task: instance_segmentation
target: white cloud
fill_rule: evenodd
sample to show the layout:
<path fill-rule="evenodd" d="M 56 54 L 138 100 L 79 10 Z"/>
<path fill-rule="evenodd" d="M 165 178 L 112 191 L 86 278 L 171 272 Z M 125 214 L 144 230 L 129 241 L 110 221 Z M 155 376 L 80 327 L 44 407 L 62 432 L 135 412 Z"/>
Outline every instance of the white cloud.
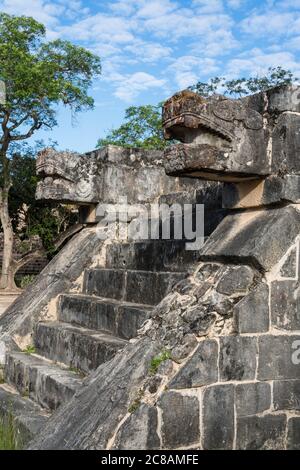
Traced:
<path fill-rule="evenodd" d="M 227 0 L 227 2 L 226 2 L 229 7 L 235 9 L 240 8 L 244 2 L 244 0 Z"/>
<path fill-rule="evenodd" d="M 223 4 L 223 0 L 193 0 L 193 5 L 197 6 L 198 13 L 209 13 L 222 12 L 224 7 Z"/>
<path fill-rule="evenodd" d="M 64 36 L 74 40 L 74 39 L 93 43 L 102 42 L 109 44 L 122 44 L 132 42 L 134 39 L 134 34 L 130 31 L 134 28 L 135 24 L 132 20 L 125 18 L 112 16 L 100 13 L 90 16 L 69 26 L 61 27 L 60 31 Z"/>
<path fill-rule="evenodd" d="M 285 13 L 273 11 L 267 11 L 263 14 L 253 14 L 241 22 L 241 29 L 245 32 L 257 37 L 258 36 L 270 36 L 270 40 L 277 36 L 288 33 L 292 29 L 296 26 L 294 23 L 296 19 L 294 14 L 287 12 Z"/>
<path fill-rule="evenodd" d="M 266 73 L 269 67 L 276 67 L 279 65 L 286 69 L 292 70 L 296 76 L 300 76 L 300 65 L 292 53 L 283 51 L 271 53 L 265 53 L 259 49 L 254 49 L 251 51 L 246 51 L 237 58 L 230 60 L 227 66 L 227 75 L 230 77 L 238 77 L 242 75 L 262 75 Z"/>
<path fill-rule="evenodd" d="M 154 63 L 161 60 L 169 58 L 173 50 L 169 47 L 164 46 L 158 43 L 154 43 L 150 42 L 136 40 L 133 44 L 129 45 L 124 48 L 125 51 L 133 54 L 136 59 L 142 62 L 149 63 Z"/>
<path fill-rule="evenodd" d="M 143 72 L 136 72 L 135 74 L 119 77 L 119 78 L 114 95 L 123 101 L 130 103 L 143 91 L 146 91 L 153 88 L 163 88 L 166 84 L 166 80 L 157 78 L 150 74 Z"/>
<path fill-rule="evenodd" d="M 48 26 L 52 26 L 58 24 L 58 19 L 65 9 L 63 6 L 56 3 L 52 3 L 46 2 L 42 0 L 29 0 L 25 2 L 22 0 L 2 0 L 0 3 L 0 9 L 5 12 L 9 14 L 16 15 L 25 15 L 34 17 L 37 20 Z"/>
<path fill-rule="evenodd" d="M 181 89 L 183 89 L 194 84 L 198 81 L 204 76 L 206 77 L 211 75 L 217 73 L 218 67 L 215 59 L 211 58 L 201 58 L 194 56 L 188 55 L 190 56 L 183 56 L 179 57 L 169 66 L 167 71 L 172 75 L 174 75 L 174 79 L 177 86 Z"/>

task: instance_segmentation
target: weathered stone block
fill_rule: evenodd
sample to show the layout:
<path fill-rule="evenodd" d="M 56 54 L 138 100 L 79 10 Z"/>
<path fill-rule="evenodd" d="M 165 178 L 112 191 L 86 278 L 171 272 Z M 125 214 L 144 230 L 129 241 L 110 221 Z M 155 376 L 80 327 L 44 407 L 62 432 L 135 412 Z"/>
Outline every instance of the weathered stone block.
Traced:
<path fill-rule="evenodd" d="M 293 417 L 289 419 L 288 424 L 287 450 L 300 450 L 300 417 Z"/>
<path fill-rule="evenodd" d="M 266 332 L 269 328 L 269 288 L 267 284 L 261 283 L 252 291 L 234 306 L 234 317 L 237 330 L 240 334 L 249 333 Z"/>
<path fill-rule="evenodd" d="M 200 253 L 200 259 L 205 260 L 237 260 L 240 262 L 250 262 L 262 269 L 268 271 L 281 259 L 293 243 L 300 230 L 300 214 L 294 207 L 284 207 L 262 211 L 255 211 L 228 215 L 221 223 L 210 237 Z"/>
<path fill-rule="evenodd" d="M 193 355 L 175 376 L 169 385 L 170 388 L 187 388 L 203 386 L 218 381 L 218 343 L 214 340 L 203 340 L 199 345 L 197 349 Z"/>
<path fill-rule="evenodd" d="M 264 411 L 270 408 L 271 404 L 271 388 L 268 383 L 258 382 L 254 382 L 256 383 L 238 384 L 236 387 L 235 393 L 236 407 L 236 412 L 238 416 L 244 416 L 253 415 Z"/>
<path fill-rule="evenodd" d="M 300 286 L 297 281 L 287 280 L 282 281 L 274 281 L 271 285 L 271 316 L 273 325 L 279 328 L 287 330 L 300 330 Z"/>
<path fill-rule="evenodd" d="M 297 256 L 297 250 L 295 246 L 290 252 L 280 271 L 280 274 L 282 277 L 291 278 L 295 279 L 297 275 L 297 265 L 298 261 Z"/>
<path fill-rule="evenodd" d="M 213 450 L 232 449 L 234 437 L 234 385 L 217 385 L 209 387 L 204 391 L 202 403 L 203 423 L 203 448 L 209 450 Z"/>
<path fill-rule="evenodd" d="M 34 342 L 37 352 L 47 358 L 56 361 L 64 363 L 69 366 L 87 372 L 96 369 L 100 364 L 109 360 L 121 349 L 127 344 L 127 341 L 121 339 L 99 331 L 90 330 L 65 323 L 57 322 L 39 322 L 35 328 Z"/>
<path fill-rule="evenodd" d="M 150 310 L 144 309 L 138 307 L 126 305 L 122 305 L 118 309 L 119 313 L 117 325 L 117 335 L 121 337 L 121 338 L 130 339 L 136 336 L 138 330 L 149 316 L 150 314 Z"/>
<path fill-rule="evenodd" d="M 254 275 L 253 271 L 250 267 L 246 266 L 229 266 L 225 271 L 220 280 L 217 286 L 216 290 L 220 293 L 228 295 L 237 295 L 241 293 L 245 293 L 251 284 L 253 280 Z"/>
<path fill-rule="evenodd" d="M 125 297 L 126 301 L 152 305 L 157 304 L 161 301 L 178 281 L 184 278 L 185 274 L 184 273 L 180 273 L 158 272 L 158 273 L 147 271 L 127 271 L 127 283 Z"/>
<path fill-rule="evenodd" d="M 277 410 L 300 410 L 300 380 L 289 380 L 281 381 L 275 380 L 273 387 L 273 394 L 274 408 Z"/>
<path fill-rule="evenodd" d="M 124 295 L 125 283 L 125 271 L 120 270 L 106 269 L 93 269 L 85 271 L 84 284 L 84 292 L 88 294 L 93 294 L 102 297 L 118 299 L 118 300 L 122 299 Z"/>
<path fill-rule="evenodd" d="M 162 409 L 162 427 L 161 431 L 164 448 L 175 449 L 184 446 L 198 443 L 200 439 L 200 423 L 199 402 L 197 397 L 187 396 L 182 395 L 179 393 L 170 391 L 163 393 L 158 402 L 158 406 Z"/>
<path fill-rule="evenodd" d="M 220 337 L 220 357 L 219 361 L 220 379 L 221 381 L 240 380 L 252 380 L 255 378 L 256 366 L 257 342 L 255 337 L 235 336 L 228 336 L 226 337 Z"/>
<path fill-rule="evenodd" d="M 160 440 L 157 433 L 157 408 L 142 404 L 124 423 L 120 428 L 117 434 L 113 448 L 119 450 L 142 450 L 149 449 L 147 450 L 158 449 L 160 446 Z"/>
<path fill-rule="evenodd" d="M 242 417 L 237 419 L 237 439 L 236 448 L 242 450 L 283 450 L 285 445 L 286 423 L 286 415 L 273 415 L 269 414 L 261 417 L 255 416 Z"/>
<path fill-rule="evenodd" d="M 259 352 L 258 375 L 258 380 L 266 380 L 295 379 L 299 379 L 300 362 L 295 360 L 295 355 L 297 352 L 294 345 L 300 342 L 300 335 L 281 335 L 277 336 L 273 335 L 263 335 L 258 338 Z"/>

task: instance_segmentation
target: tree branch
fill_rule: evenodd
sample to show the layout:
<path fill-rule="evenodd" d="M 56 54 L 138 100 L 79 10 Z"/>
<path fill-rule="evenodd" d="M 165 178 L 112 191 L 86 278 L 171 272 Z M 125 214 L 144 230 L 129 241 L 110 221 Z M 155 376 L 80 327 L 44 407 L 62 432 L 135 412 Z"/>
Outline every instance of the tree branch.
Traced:
<path fill-rule="evenodd" d="M 38 248 L 27 252 L 22 258 L 13 261 L 13 268 L 16 272 L 22 267 L 26 265 L 26 264 L 34 259 L 41 258 L 47 254 L 47 250 L 44 248 Z M 57 238 L 54 242 L 54 248 L 55 250 L 59 249 L 64 242 L 75 234 L 83 229 L 84 225 L 80 224 L 75 224 L 70 227 Z"/>

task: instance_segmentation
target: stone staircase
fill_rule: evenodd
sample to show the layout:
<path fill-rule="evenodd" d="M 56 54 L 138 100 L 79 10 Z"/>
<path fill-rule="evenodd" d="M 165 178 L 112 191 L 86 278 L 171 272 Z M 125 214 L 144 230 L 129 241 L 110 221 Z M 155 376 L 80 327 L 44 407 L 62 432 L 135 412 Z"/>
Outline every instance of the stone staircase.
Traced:
<path fill-rule="evenodd" d="M 188 270 L 195 260 L 196 252 L 186 251 L 184 241 L 168 241 L 159 240 L 155 241 L 113 244 L 108 247 L 105 268 L 87 269 L 84 273 L 82 294 L 65 293 L 60 296 L 56 321 L 40 322 L 36 325 L 33 338 L 33 353 L 17 351 L 7 352 L 4 373 L 4 384 L 0 385 L 0 413 L 5 414 L 11 410 L 15 418 L 24 446 L 45 423 L 50 414 L 58 408 L 63 402 L 68 401 L 82 384 L 86 376 L 101 364 L 109 360 L 133 338 L 137 335 L 137 331 L 149 316 L 153 306 L 159 303 L 176 283 L 185 277 Z"/>

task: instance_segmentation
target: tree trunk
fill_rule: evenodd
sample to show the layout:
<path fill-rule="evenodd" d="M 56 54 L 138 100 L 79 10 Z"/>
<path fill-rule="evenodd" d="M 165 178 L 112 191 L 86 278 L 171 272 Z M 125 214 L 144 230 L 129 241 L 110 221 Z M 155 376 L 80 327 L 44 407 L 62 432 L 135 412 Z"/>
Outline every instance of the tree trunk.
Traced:
<path fill-rule="evenodd" d="M 14 279 L 13 260 L 13 246 L 14 240 L 13 233 L 13 229 L 8 209 L 8 194 L 9 188 L 5 188 L 0 190 L 0 218 L 4 236 L 2 267 L 0 282 L 0 289 L 11 290 L 17 290 Z"/>

